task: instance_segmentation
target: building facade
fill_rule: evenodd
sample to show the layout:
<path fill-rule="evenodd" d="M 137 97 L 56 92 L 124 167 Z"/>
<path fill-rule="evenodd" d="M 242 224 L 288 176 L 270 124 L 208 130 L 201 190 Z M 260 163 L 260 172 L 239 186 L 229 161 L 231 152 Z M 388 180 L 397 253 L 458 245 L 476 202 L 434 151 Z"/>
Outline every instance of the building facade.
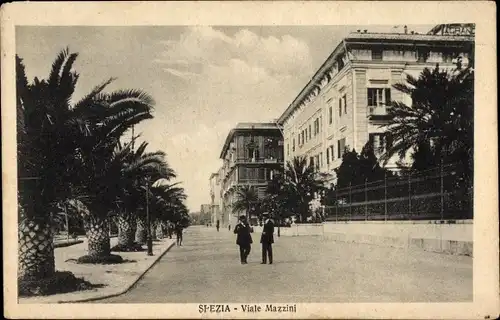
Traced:
<path fill-rule="evenodd" d="M 360 152 L 368 141 L 372 144 L 377 155 L 383 153 L 387 145 L 391 143 L 385 136 L 383 124 L 387 123 L 387 109 L 390 101 L 401 101 L 411 106 L 411 99 L 392 87 L 395 84 L 405 82 L 407 73 L 417 78 L 424 68 L 433 68 L 438 64 L 444 68 L 452 68 L 459 57 L 465 66 L 473 53 L 474 41 L 473 34 L 459 35 L 442 32 L 447 26 L 438 26 L 425 35 L 409 32 L 405 27 L 405 33 L 392 34 L 361 32 L 352 33 L 340 42 L 331 54 L 278 120 L 284 134 L 284 157 L 285 163 L 296 156 L 306 156 L 318 171 L 330 174 L 330 182 L 336 181 L 333 169 L 340 166 L 343 152 L 346 148 Z M 388 164 L 388 168 L 396 168 L 394 157 Z"/>
<path fill-rule="evenodd" d="M 210 177 L 210 182 L 211 214 L 211 222 L 214 226 L 218 220 L 221 225 L 225 224 L 224 218 L 220 212 L 221 203 L 220 184 L 219 173 L 213 173 Z"/>
<path fill-rule="evenodd" d="M 272 179 L 274 173 L 283 166 L 283 140 L 281 132 L 276 123 L 239 123 L 235 128 L 230 131 L 226 139 L 220 155 L 223 165 L 219 171 L 219 175 L 221 190 L 221 213 L 227 223 L 233 226 L 237 223 L 237 217 L 245 212 L 233 212 L 232 205 L 237 199 L 237 189 L 241 186 L 253 186 L 257 192 L 259 198 L 264 198 L 268 181 Z M 256 224 L 256 217 L 251 217 L 251 223 Z"/>

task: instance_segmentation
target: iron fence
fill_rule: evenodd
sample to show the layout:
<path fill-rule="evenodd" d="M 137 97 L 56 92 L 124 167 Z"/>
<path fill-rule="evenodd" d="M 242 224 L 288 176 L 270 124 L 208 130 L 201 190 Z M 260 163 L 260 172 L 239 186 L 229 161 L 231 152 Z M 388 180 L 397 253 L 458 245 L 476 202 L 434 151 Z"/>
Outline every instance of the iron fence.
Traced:
<path fill-rule="evenodd" d="M 473 189 L 455 169 L 455 165 L 449 164 L 412 174 L 408 173 L 394 177 L 387 177 L 383 180 L 369 182 L 359 185 L 355 185 L 332 191 L 327 196 L 325 210 L 326 220 L 343 221 L 380 220 L 437 220 L 472 219 L 473 215 Z"/>

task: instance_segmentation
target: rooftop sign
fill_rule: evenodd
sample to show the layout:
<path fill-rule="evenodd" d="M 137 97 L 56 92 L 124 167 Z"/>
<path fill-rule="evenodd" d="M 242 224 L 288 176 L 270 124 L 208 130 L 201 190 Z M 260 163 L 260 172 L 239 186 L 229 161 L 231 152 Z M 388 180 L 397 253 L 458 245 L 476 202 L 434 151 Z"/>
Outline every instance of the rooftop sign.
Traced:
<path fill-rule="evenodd" d="M 433 28 L 428 34 L 431 35 L 456 36 L 475 36 L 475 24 L 441 24 Z"/>

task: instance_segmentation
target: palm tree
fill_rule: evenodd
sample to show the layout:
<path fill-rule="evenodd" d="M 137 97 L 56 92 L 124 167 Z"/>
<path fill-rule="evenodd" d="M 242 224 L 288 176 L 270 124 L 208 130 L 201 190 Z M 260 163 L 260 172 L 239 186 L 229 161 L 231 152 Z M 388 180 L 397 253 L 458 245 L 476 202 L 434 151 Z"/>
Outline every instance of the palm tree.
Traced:
<path fill-rule="evenodd" d="M 110 246 L 108 228 L 108 212 L 116 209 L 117 195 L 121 194 L 127 179 L 122 179 L 123 171 L 123 163 L 127 161 L 128 152 L 116 152 L 116 148 L 122 135 L 134 125 L 144 120 L 152 118 L 151 112 L 153 107 L 154 101 L 149 95 L 139 90 L 120 90 L 110 93 L 102 93 L 100 89 L 99 93 L 83 98 L 86 102 L 75 107 L 76 110 L 86 115 L 86 119 L 90 124 L 93 134 L 80 142 L 80 148 L 78 149 L 80 170 L 75 174 L 75 178 L 80 183 L 78 191 L 86 197 L 82 200 L 89 209 L 89 214 L 83 217 L 85 223 L 88 241 L 88 258 L 79 260 L 92 262 L 103 261 L 110 256 Z"/>
<path fill-rule="evenodd" d="M 55 267 L 53 246 L 52 213 L 57 210 L 56 204 L 71 197 L 71 184 L 69 178 L 75 167 L 75 152 L 78 148 L 81 138 L 91 133 L 81 114 L 70 103 L 79 75 L 71 69 L 78 55 L 66 49 L 60 52 L 52 65 L 48 78 L 40 80 L 36 78 L 29 84 L 25 71 L 25 67 L 20 57 L 16 56 L 17 122 L 19 203 L 18 242 L 19 246 L 18 265 L 18 282 L 39 282 L 55 275 Z M 84 98 L 75 105 L 86 103 Z M 98 89 L 93 91 L 90 95 L 99 93 Z"/>
<path fill-rule="evenodd" d="M 151 230 L 153 241 L 156 237 L 156 230 L 158 225 L 169 220 L 172 220 L 174 217 L 173 207 L 178 203 L 186 199 L 186 196 L 182 187 L 177 187 L 178 183 L 169 185 L 167 184 L 159 184 L 151 188 L 152 197 L 151 206 Z"/>
<path fill-rule="evenodd" d="M 312 163 L 308 164 L 306 157 L 296 157 L 286 164 L 284 175 L 285 187 L 288 194 L 287 200 L 294 201 L 296 213 L 301 221 L 305 221 L 309 214 L 309 203 L 314 199 L 316 195 L 324 189 L 322 176 L 316 172 Z"/>
<path fill-rule="evenodd" d="M 235 213 L 239 212 L 244 211 L 248 222 L 250 217 L 250 213 L 253 212 L 254 208 L 258 201 L 258 195 L 254 187 L 245 185 L 238 188 L 237 193 L 237 200 L 233 204 L 233 212 Z"/>
<path fill-rule="evenodd" d="M 460 162 L 460 173 L 467 181 L 471 181 L 473 155 L 473 151 L 474 77 L 473 69 L 469 67 L 464 69 L 459 66 L 453 72 L 442 70 L 437 66 L 432 70 L 425 68 L 418 78 L 407 75 L 407 84 L 395 84 L 394 88 L 412 97 L 412 105 L 408 106 L 401 102 L 392 102 L 388 112 L 390 119 L 386 126 L 388 136 L 394 143 L 381 158 L 386 163 L 394 155 L 404 158 L 408 152 L 413 151 L 419 152 L 418 158 L 426 157 L 421 154 L 425 149 L 435 158 L 434 162 Z"/>
<path fill-rule="evenodd" d="M 134 237 L 137 229 L 136 220 L 143 207 L 145 207 L 145 191 L 141 182 L 144 181 L 146 176 L 152 177 L 155 180 L 163 179 L 168 180 L 175 177 L 175 173 L 168 165 L 165 159 L 165 153 L 160 151 L 150 153 L 146 153 L 145 150 L 148 144 L 143 141 L 136 151 L 132 151 L 132 145 L 134 141 L 131 142 L 122 147 L 120 143 L 118 146 L 118 151 L 127 153 L 122 163 L 121 172 L 121 177 L 123 180 L 123 189 L 117 189 L 118 193 L 115 197 L 119 199 L 120 206 L 117 216 L 117 220 L 119 228 L 118 245 L 113 249 L 121 251 L 135 250 Z"/>

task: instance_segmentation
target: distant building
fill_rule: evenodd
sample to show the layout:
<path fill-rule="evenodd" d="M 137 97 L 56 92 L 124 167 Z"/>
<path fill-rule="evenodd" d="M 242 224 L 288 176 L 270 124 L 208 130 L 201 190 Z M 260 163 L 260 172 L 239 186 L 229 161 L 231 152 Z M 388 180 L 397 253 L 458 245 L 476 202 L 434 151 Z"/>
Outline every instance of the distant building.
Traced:
<path fill-rule="evenodd" d="M 281 132 L 276 123 L 239 123 L 236 127 L 229 132 L 221 152 L 220 157 L 223 161 L 223 165 L 219 171 L 219 179 L 221 187 L 221 213 L 225 218 L 228 223 L 234 226 L 236 224 L 238 215 L 243 213 L 233 212 L 232 205 L 237 199 L 237 187 L 246 185 L 255 187 L 258 194 L 259 198 L 264 198 L 268 181 L 271 180 L 276 170 L 283 166 L 283 141 Z M 251 223 L 256 224 L 256 217 L 251 217 Z"/>
<path fill-rule="evenodd" d="M 354 149 L 359 153 L 367 142 L 372 143 L 377 156 L 384 152 L 387 146 L 392 143 L 386 138 L 384 124 L 388 122 L 387 109 L 390 101 L 403 101 L 411 106 L 411 98 L 392 88 L 393 84 L 405 82 L 407 74 L 418 77 L 424 68 L 433 68 L 438 64 L 443 67 L 453 67 L 457 59 L 461 59 L 464 67 L 473 54 L 474 42 L 474 25 L 441 25 L 434 28 L 426 35 L 416 34 L 405 27 L 403 33 L 371 33 L 366 30 L 352 33 L 342 40 L 315 74 L 280 117 L 277 121 L 284 131 L 284 157 L 285 163 L 296 156 L 304 156 L 315 166 L 318 171 L 330 174 L 330 182 L 334 182 L 336 178 L 333 169 L 339 167 L 345 148 Z M 396 168 L 396 157 L 387 164 L 389 168 Z"/>
<path fill-rule="evenodd" d="M 218 220 L 221 226 L 226 224 L 223 214 L 222 216 L 220 212 L 221 202 L 221 192 L 219 174 L 214 172 L 210 177 L 210 182 L 211 214 L 211 221 L 214 226 Z"/>
<path fill-rule="evenodd" d="M 203 224 L 211 223 L 211 204 L 202 204 L 200 208 L 200 220 L 202 223 Z"/>

